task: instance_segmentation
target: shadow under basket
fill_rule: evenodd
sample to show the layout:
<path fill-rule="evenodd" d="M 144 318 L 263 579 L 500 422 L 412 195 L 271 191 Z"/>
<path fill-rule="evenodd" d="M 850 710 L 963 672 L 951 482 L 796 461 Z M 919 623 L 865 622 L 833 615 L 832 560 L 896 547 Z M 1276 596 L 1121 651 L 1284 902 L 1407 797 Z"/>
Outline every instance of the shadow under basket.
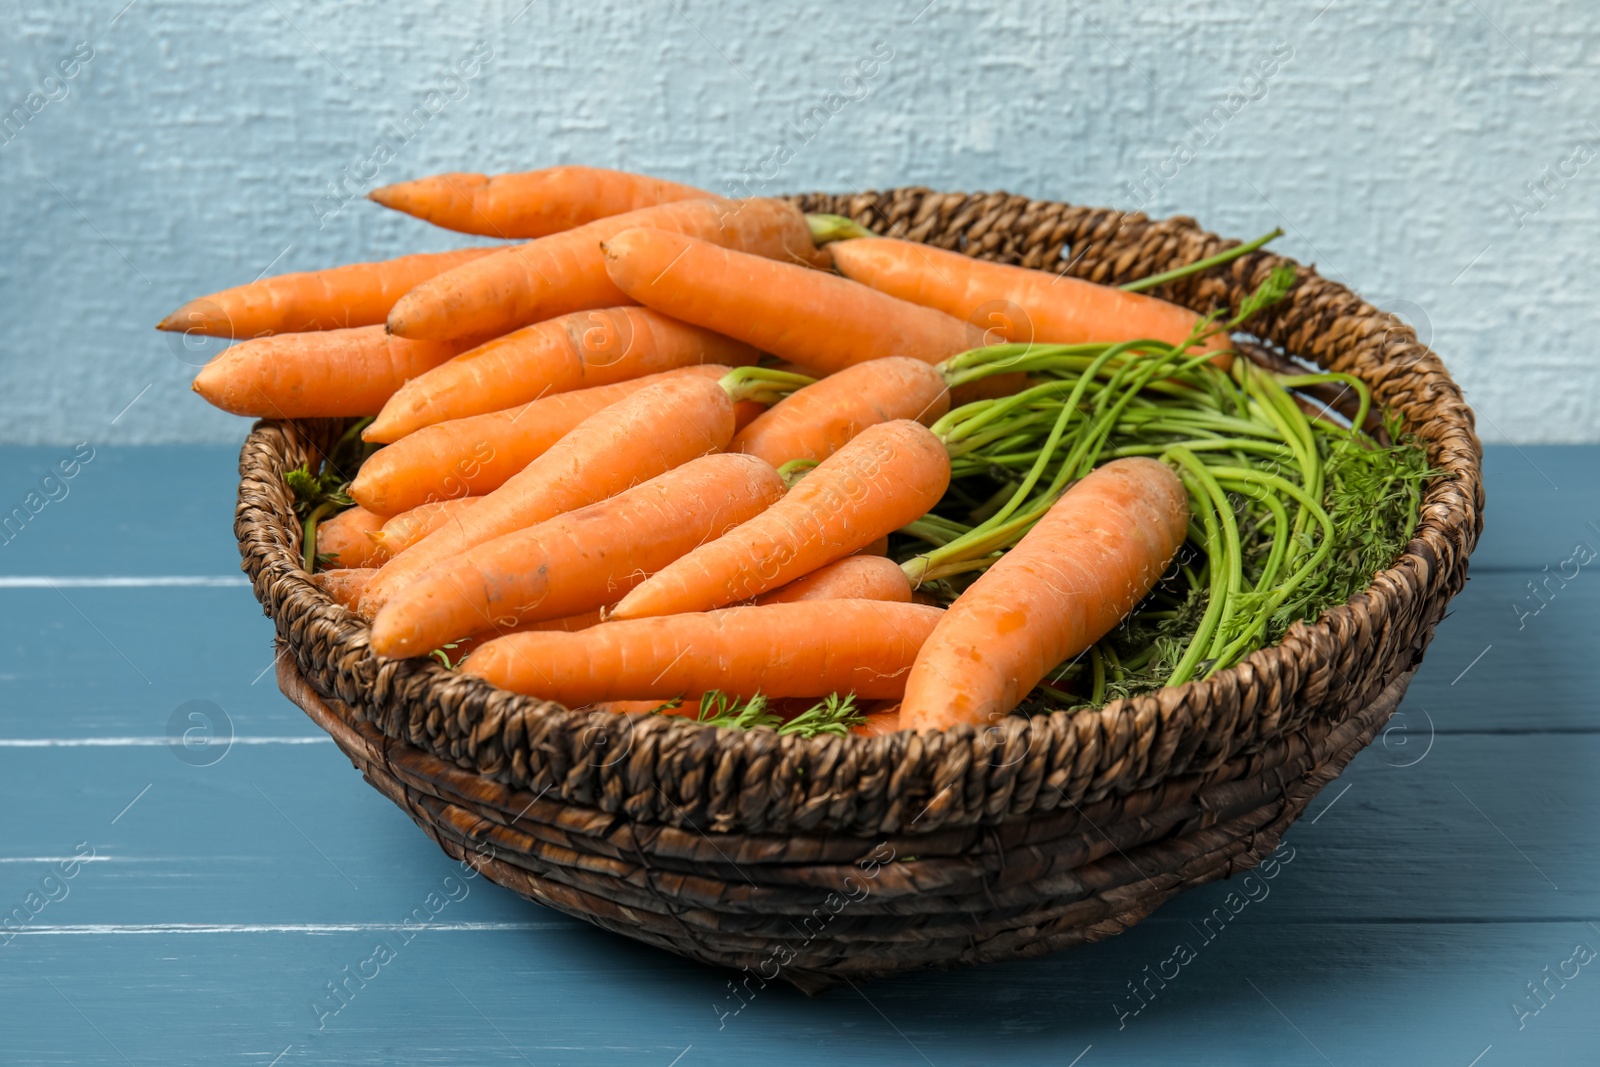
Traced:
<path fill-rule="evenodd" d="M 300 562 L 301 533 L 282 472 L 319 457 L 345 427 L 339 419 L 257 423 L 244 446 L 235 526 L 245 569 L 278 635 L 280 688 L 338 743 L 368 781 L 406 811 L 447 853 L 527 898 L 680 955 L 817 991 L 836 983 L 923 969 L 1030 957 L 1121 932 L 1179 891 L 1249 869 L 1392 715 L 1465 572 L 1482 524 L 1481 452 L 1470 411 L 1437 357 L 1402 322 L 1301 266 L 1288 298 L 1251 321 L 1267 358 L 1292 358 L 1361 377 L 1422 443 L 1440 476 L 1427 483 L 1414 539 L 1369 589 L 1227 671 L 1104 707 L 934 733 L 812 739 L 706 728 L 679 718 L 588 713 L 498 690 L 429 659 L 382 661 L 368 649 L 368 626 L 312 585 Z M 1184 265 L 1233 246 L 1183 217 L 1161 220 L 1002 194 L 948 194 L 908 187 L 877 193 L 794 197 L 806 211 L 845 214 L 876 232 L 1112 285 Z M 1286 259 L 1260 251 L 1153 293 L 1199 311 L 1235 306 Z"/>

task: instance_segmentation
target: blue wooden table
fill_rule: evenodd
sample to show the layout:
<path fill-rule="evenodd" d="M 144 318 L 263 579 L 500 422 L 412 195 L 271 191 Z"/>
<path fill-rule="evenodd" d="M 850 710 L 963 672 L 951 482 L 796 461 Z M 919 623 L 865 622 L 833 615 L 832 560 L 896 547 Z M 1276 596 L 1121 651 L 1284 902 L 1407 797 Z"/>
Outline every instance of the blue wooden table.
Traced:
<path fill-rule="evenodd" d="M 1600 1063 L 1600 576 L 1600 448 L 1500 447 L 1488 453 L 1489 526 L 1467 585 L 1393 723 L 1291 830 L 1272 878 L 1255 881 L 1244 908 L 1206 924 L 1240 880 L 1193 891 L 1121 937 L 1038 961 L 888 981 L 810 999 L 772 986 L 741 1007 L 722 974 L 604 933 L 462 873 L 274 688 L 270 628 L 240 576 L 231 530 L 236 454 L 226 448 L 24 449 L 0 451 L 0 542 L 0 791 L 8 818 L 0 849 L 0 1064 L 619 1064 L 1049 1064 L 1500 1065 Z M 1194 956 L 1174 976 L 1169 961 L 1181 942 Z M 421 909 L 421 933 L 400 927 Z"/>

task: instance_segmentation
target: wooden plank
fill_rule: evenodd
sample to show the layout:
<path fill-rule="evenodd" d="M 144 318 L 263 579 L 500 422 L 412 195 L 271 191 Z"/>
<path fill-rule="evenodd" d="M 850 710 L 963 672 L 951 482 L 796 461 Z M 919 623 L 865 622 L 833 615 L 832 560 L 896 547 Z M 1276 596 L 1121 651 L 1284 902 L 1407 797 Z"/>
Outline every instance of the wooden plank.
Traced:
<path fill-rule="evenodd" d="M 1600 729 L 1600 658 L 1594 654 L 1594 637 L 1600 627 L 1600 554 L 1569 583 L 1524 571 L 1474 573 L 1440 626 L 1403 704 L 1400 724 L 1414 731 L 1489 730 L 1517 732 L 1531 730 L 1588 731 Z M 1529 582 L 1541 583 L 1531 592 Z"/>
<path fill-rule="evenodd" d="M 238 485 L 237 446 L 192 446 L 92 447 L 93 456 L 84 464 L 73 446 L 7 447 L 0 450 L 0 518 L 21 507 L 27 519 L 16 519 L 0 540 L 0 574 L 153 575 L 239 575 L 239 559 L 231 528 Z M 75 476 L 63 479 L 62 471 L 77 462 Z"/>
<path fill-rule="evenodd" d="M 1597 550 L 1600 545 L 1600 470 L 1595 446 L 1569 445 L 1513 446 L 1487 431 L 1484 462 L 1486 496 L 1485 531 L 1473 558 L 1473 568 L 1481 573 L 1493 569 L 1537 570 L 1549 564 L 1553 568 L 1570 556 L 1575 543 L 1581 540 Z"/>
<path fill-rule="evenodd" d="M 63 588 L 0 588 L 0 640 L 8 708 L 0 714 L 0 733 L 9 738 L 85 737 L 164 733 L 171 713 L 190 700 L 206 700 L 223 709 L 237 733 L 317 733 L 302 713 L 278 694 L 271 669 L 273 627 L 247 587 Z"/>
<path fill-rule="evenodd" d="M 1600 952 L 1600 935 L 1591 923 L 1241 926 L 1207 942 L 1184 926 L 1153 921 L 1106 942 L 1050 958 L 840 989 L 812 1001 L 775 984 L 733 996 L 730 976 L 575 927 L 513 933 L 425 932 L 406 942 L 398 933 L 48 936 L 17 938 L 0 972 L 9 1025 L 0 1029 L 0 1060 L 30 1064 L 131 1063 L 417 1065 L 501 1064 L 628 1065 L 879 1062 L 897 1064 L 1172 1064 L 1298 1067 L 1356 1064 L 1475 1065 L 1590 1062 L 1600 1014 L 1600 962 L 1571 966 L 1575 945 Z M 1548 982 L 1544 1002 L 1533 999 L 1526 984 Z M 1171 963 L 1179 943 L 1191 946 L 1187 964 Z M 1131 987 L 1150 980 L 1143 1008 Z M 1565 964 L 1568 980 L 1548 977 Z"/>

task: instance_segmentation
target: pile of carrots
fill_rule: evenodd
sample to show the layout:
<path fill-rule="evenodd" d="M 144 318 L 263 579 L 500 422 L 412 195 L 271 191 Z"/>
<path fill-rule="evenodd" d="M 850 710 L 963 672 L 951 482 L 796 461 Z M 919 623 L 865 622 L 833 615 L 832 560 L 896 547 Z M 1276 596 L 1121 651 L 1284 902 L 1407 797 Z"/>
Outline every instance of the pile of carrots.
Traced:
<path fill-rule="evenodd" d="M 518 174 L 444 174 L 377 190 L 372 200 L 447 229 L 522 242 L 272 277 L 184 304 L 159 326 L 238 341 L 201 370 L 192 388 L 215 406 L 247 417 L 355 419 L 317 468 L 285 472 L 303 524 L 306 568 L 331 598 L 370 621 L 370 647 L 382 657 L 432 656 L 500 687 L 565 703 L 821 732 L 878 732 L 989 724 L 1043 691 L 1079 703 L 1104 696 L 1104 684 L 1075 693 L 1067 670 L 1180 573 L 1206 593 L 1206 640 L 1240 655 L 1268 632 L 1245 627 L 1246 610 L 1304 570 L 1323 515 L 1308 467 L 1287 480 L 1281 468 L 1328 454 L 1293 416 L 1252 399 L 1283 385 L 1232 352 L 1229 331 L 1293 282 L 1276 275 L 1257 303 L 1224 322 L 1136 292 L 875 236 L 851 221 L 764 199 L 732 201 L 658 179 L 579 166 Z M 1219 470 L 1229 485 L 1261 488 L 1263 527 L 1286 544 L 1268 573 L 1241 550 L 1233 506 L 1209 492 Z M 1179 554 L 1187 540 L 1208 556 L 1201 575 Z M 1185 672 L 1226 664 L 1195 652 Z M 1191 266 L 1202 271 L 1263 242 Z M 1247 445 L 1209 449 L 1206 435 Z M 1244 468 L 1265 455 L 1277 473 Z"/>

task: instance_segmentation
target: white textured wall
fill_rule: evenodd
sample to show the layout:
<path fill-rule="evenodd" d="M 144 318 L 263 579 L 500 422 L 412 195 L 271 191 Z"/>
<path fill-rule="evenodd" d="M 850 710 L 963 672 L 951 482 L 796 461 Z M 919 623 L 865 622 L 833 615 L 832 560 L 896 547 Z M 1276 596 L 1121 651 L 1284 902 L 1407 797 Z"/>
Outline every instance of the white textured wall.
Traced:
<path fill-rule="evenodd" d="M 1281 224 L 1290 235 L 1277 246 L 1415 321 L 1463 382 L 1487 441 L 1600 441 L 1600 311 L 1600 5 L 1590 0 L 1444 0 L 1379 4 L 1065 0 L 740 3 L 733 0 L 438 2 L 319 4 L 298 0 L 120 0 L 22 5 L 8 0 L 0 52 L 0 111 L 39 109 L 0 148 L 0 441 L 214 441 L 240 438 L 244 422 L 209 409 L 186 391 L 197 355 L 176 350 L 150 326 L 183 299 L 274 272 L 451 246 L 452 238 L 359 200 L 319 223 L 317 201 L 343 169 L 370 157 L 387 121 L 413 109 L 480 40 L 493 52 L 476 77 L 375 176 L 378 183 L 449 169 L 496 171 L 572 161 L 632 168 L 720 188 L 765 164 L 772 191 L 920 183 L 1192 214 L 1219 232 L 1248 237 Z M 834 90 L 855 97 L 807 144 L 787 125 Z M 844 81 L 877 44 L 890 57 L 865 84 Z M 1187 132 L 1217 105 L 1229 116 L 1207 143 Z M 77 52 L 94 54 L 69 81 L 45 81 Z M 779 169 L 773 154 L 786 135 L 793 156 Z"/>

